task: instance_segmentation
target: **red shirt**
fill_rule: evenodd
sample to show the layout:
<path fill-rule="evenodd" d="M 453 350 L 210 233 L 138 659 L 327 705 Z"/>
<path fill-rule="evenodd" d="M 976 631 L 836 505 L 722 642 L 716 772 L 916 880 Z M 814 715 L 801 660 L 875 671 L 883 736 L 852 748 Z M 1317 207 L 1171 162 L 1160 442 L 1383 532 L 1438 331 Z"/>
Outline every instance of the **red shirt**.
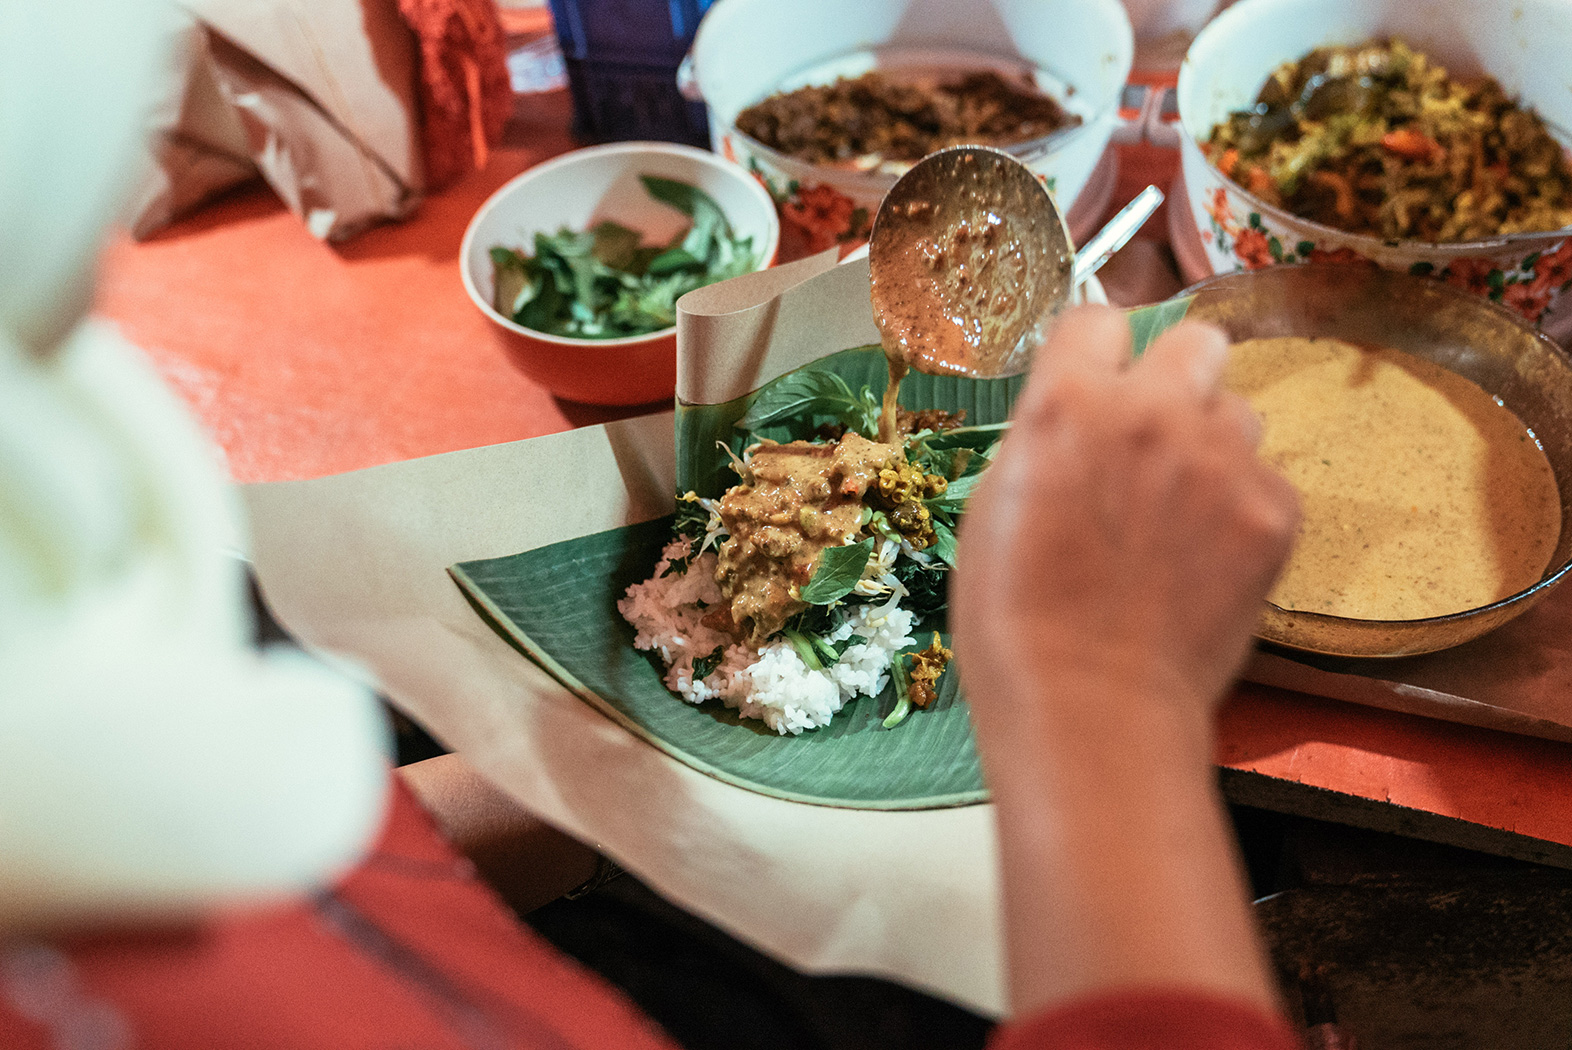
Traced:
<path fill-rule="evenodd" d="M 20 1050 L 86 1045 L 111 1050 L 380 1050 L 415 1046 L 431 1050 L 671 1050 L 663 1034 L 618 993 L 521 925 L 442 838 L 408 791 L 398 784 L 389 824 L 369 858 L 345 882 L 306 901 L 264 912 L 213 919 L 196 927 L 157 934 L 118 934 L 51 942 L 14 942 L 0 948 L 0 1048 Z M 1297 1044 L 1280 1021 L 1234 1003 L 1175 993 L 1113 996 L 1072 1004 L 1000 1030 L 990 1050 L 1127 1050 L 1162 1047 L 1166 1050 L 1289 1050 Z"/>

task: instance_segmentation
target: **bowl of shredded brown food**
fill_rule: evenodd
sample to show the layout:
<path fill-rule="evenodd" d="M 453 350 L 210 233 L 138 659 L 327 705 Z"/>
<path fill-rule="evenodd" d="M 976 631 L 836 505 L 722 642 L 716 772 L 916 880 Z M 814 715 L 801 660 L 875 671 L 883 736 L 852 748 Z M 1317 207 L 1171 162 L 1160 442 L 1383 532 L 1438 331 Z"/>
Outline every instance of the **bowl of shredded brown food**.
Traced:
<path fill-rule="evenodd" d="M 1082 124 L 1082 118 L 1036 85 L 1028 73 L 1012 77 L 991 69 L 973 69 L 951 76 L 878 70 L 774 93 L 743 110 L 735 120 L 735 130 L 773 152 L 818 165 L 900 174 L 931 152 L 959 144 L 992 145 L 1030 153 L 1055 132 Z"/>
<path fill-rule="evenodd" d="M 1329 261 L 1371 265 L 1439 278 L 1497 301 L 1538 323 L 1572 280 L 1572 167 L 1568 153 L 1572 103 L 1562 58 L 1572 41 L 1572 5 L 1528 2 L 1511 12 L 1469 0 L 1412 0 L 1404 4 L 1342 0 L 1243 0 L 1199 34 L 1181 70 L 1179 89 L 1184 178 L 1189 202 L 1214 272 L 1257 269 L 1274 264 Z"/>
<path fill-rule="evenodd" d="M 1118 0 L 986 0 L 974 5 L 911 4 L 908 0 L 869 0 L 851 5 L 825 0 L 784 5 L 768 0 L 729 0 L 710 9 L 697 34 L 685 77 L 690 93 L 707 103 L 713 149 L 750 169 L 774 195 L 782 216 L 782 260 L 839 245 L 846 252 L 865 241 L 879 203 L 901 173 L 932 151 L 959 144 L 991 145 L 1014 152 L 1047 182 L 1067 216 L 1093 177 L 1118 119 L 1118 100 L 1132 62 L 1133 40 L 1128 17 Z"/>

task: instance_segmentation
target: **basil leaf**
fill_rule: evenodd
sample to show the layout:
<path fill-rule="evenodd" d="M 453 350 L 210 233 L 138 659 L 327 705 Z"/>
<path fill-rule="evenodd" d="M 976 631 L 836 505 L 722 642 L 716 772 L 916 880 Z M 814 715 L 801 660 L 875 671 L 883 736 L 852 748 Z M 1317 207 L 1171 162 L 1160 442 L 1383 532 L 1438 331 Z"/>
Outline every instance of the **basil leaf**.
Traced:
<path fill-rule="evenodd" d="M 1185 296 L 1138 308 L 1127 312 L 1127 318 L 1132 338 L 1132 357 L 1140 357 L 1161 334 L 1179 323 L 1184 317 L 1195 296 Z"/>
<path fill-rule="evenodd" d="M 694 221 L 694 230 L 702 228 L 730 236 L 730 227 L 719 205 L 705 192 L 689 184 L 656 176 L 640 175 L 640 180 L 646 191 L 652 198 L 675 208 Z"/>
<path fill-rule="evenodd" d="M 931 513 L 938 514 L 958 515 L 964 510 L 965 504 L 982 476 L 982 471 L 967 474 L 950 482 L 942 495 L 924 501 Z"/>
<path fill-rule="evenodd" d="M 565 311 L 568 299 L 560 290 L 551 273 L 543 272 L 532 286 L 533 294 L 523 301 L 512 314 L 513 320 L 522 326 L 543 331 L 552 331 L 558 324 L 557 318 Z"/>
<path fill-rule="evenodd" d="M 861 578 L 873 549 L 873 538 L 867 538 L 854 545 L 825 548 L 821 553 L 819 562 L 809 583 L 801 589 L 799 597 L 804 601 L 814 605 L 826 605 L 839 599 L 850 593 Z"/>
<path fill-rule="evenodd" d="M 762 388 L 745 414 L 736 424 L 739 429 L 755 430 L 786 420 L 799 419 L 815 415 L 828 415 L 843 419 L 849 413 L 861 414 L 861 406 L 845 380 L 831 372 L 809 369 L 803 369 L 788 374 Z"/>
<path fill-rule="evenodd" d="M 931 523 L 936 537 L 934 543 L 928 548 L 928 552 L 950 566 L 954 568 L 956 551 L 956 539 L 953 530 L 943 522 L 935 520 Z"/>
<path fill-rule="evenodd" d="M 651 259 L 647 265 L 645 273 L 652 276 L 662 276 L 681 271 L 702 267 L 704 264 L 701 258 L 695 257 L 682 247 L 668 249 Z"/>
<path fill-rule="evenodd" d="M 531 290 L 530 269 L 522 255 L 514 250 L 494 246 L 490 251 L 494 272 L 494 286 L 493 305 L 497 312 L 511 319 L 526 300 L 525 293 Z"/>
<path fill-rule="evenodd" d="M 609 270 L 632 272 L 639 262 L 638 255 L 641 245 L 641 237 L 637 231 L 606 219 L 593 228 L 592 256 Z"/>

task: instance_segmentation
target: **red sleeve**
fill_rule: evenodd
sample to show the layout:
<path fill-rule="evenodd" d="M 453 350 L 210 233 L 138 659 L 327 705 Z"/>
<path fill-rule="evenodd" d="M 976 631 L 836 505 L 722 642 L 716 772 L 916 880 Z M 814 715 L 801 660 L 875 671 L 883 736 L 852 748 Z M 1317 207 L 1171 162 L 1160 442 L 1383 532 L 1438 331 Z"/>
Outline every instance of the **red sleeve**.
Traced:
<path fill-rule="evenodd" d="M 0 1049 L 39 1050 L 64 1046 L 134 1047 L 141 1050 L 379 1050 L 394 1047 L 452 1050 L 485 1046 L 505 1050 L 672 1050 L 671 1044 L 632 1004 L 517 922 L 443 838 L 398 778 L 388 825 L 369 857 L 340 884 L 303 901 L 213 918 L 189 928 L 147 932 L 109 931 L 97 936 L 50 942 L 0 942 Z"/>
<path fill-rule="evenodd" d="M 1223 1050 L 1303 1050 L 1303 1044 L 1281 1018 L 1236 1000 L 1194 991 L 1122 991 L 1079 999 L 1012 1022 L 997 1031 L 988 1050 Z"/>

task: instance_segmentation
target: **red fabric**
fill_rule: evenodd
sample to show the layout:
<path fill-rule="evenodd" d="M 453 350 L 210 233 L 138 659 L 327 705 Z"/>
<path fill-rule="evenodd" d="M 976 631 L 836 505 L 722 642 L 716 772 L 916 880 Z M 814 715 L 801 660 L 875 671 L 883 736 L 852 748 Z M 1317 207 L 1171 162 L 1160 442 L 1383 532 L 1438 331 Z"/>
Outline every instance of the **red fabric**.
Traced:
<path fill-rule="evenodd" d="M 494 0 L 399 0 L 399 12 L 420 41 L 419 88 L 427 191 L 445 187 L 472 170 L 485 168 L 488 148 L 499 140 L 513 102 L 503 43 L 503 33 Z"/>
<path fill-rule="evenodd" d="M 186 931 L 147 936 L 122 935 L 48 944 L 11 944 L 0 947 L 0 1046 L 8 1050 L 42 1050 L 65 1045 L 146 1050 L 383 1050 L 390 1047 L 519 1050 L 671 1050 L 650 1021 L 608 987 L 521 926 L 442 839 L 428 818 L 400 784 L 387 828 L 373 854 L 341 886 L 305 903 L 251 915 L 212 921 Z"/>
<path fill-rule="evenodd" d="M 1244 1003 L 1199 992 L 1174 990 L 1111 993 L 1079 1000 L 1044 1011 L 997 1030 L 988 1050 L 1303 1050 L 1303 1044 L 1283 1020 Z"/>
<path fill-rule="evenodd" d="M 671 1044 L 630 1003 L 523 927 L 450 848 L 404 786 L 397 783 L 389 823 L 370 857 L 338 887 L 312 900 L 263 913 L 217 919 L 187 930 L 150 935 L 123 934 L 64 942 L 0 944 L 0 1049 L 51 1050 L 62 1045 L 145 1050 L 386 1050 L 391 1047 L 458 1050 L 671 1050 Z M 1301 1046 L 1281 1021 L 1237 1002 L 1176 991 L 1116 994 L 1081 1000 L 1000 1029 L 989 1050 L 1296 1050 Z"/>

